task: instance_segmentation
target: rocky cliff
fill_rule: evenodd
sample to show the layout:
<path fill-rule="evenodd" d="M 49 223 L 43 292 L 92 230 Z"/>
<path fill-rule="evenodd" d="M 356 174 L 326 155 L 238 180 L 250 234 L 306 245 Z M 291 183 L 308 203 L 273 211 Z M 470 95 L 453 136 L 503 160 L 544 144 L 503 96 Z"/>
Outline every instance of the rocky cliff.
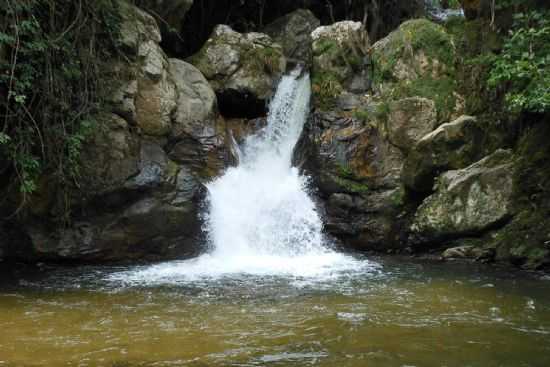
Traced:
<path fill-rule="evenodd" d="M 470 61 L 487 50 L 499 50 L 499 36 L 482 20 L 455 19 L 441 25 L 424 18 L 405 21 L 384 38 L 373 37 L 373 29 L 358 21 L 322 22 L 311 10 L 288 8 L 286 14 L 267 25 L 258 24 L 250 30 L 217 24 L 202 45 L 178 52 L 181 42 L 173 33 L 175 28 L 185 29 L 188 15 L 198 11 L 192 1 L 138 2 L 139 7 L 120 0 L 120 57 L 109 60 L 106 70 L 115 87 L 105 108 L 96 116 L 101 125 L 87 137 L 81 154 L 81 177 L 68 194 L 60 191 L 51 177 L 43 176 L 25 214 L 4 219 L 0 239 L 0 258 L 34 261 L 104 261 L 185 256 L 201 250 L 201 206 L 204 201 L 204 184 L 233 162 L 232 143 L 263 127 L 266 105 L 281 75 L 298 62 L 311 69 L 313 97 L 311 117 L 295 150 L 294 162 L 311 177 L 327 233 L 347 247 L 392 253 L 438 253 L 446 258 L 467 257 L 487 261 L 511 262 L 528 269 L 541 269 L 550 266 L 549 185 L 548 115 L 506 116 L 498 98 L 485 89 L 483 69 Z M 484 12 L 473 2 L 465 2 L 468 17 L 476 18 Z M 70 220 L 60 220 L 60 213 L 67 213 L 62 195 L 71 195 Z M 188 56 L 184 59 L 166 56 L 168 52 Z"/>

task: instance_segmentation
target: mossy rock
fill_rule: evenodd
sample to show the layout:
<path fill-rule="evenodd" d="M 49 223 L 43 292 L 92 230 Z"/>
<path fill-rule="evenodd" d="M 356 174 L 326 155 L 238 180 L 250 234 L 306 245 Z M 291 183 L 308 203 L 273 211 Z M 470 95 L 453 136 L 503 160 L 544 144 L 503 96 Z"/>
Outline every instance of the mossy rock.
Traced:
<path fill-rule="evenodd" d="M 550 269 L 550 229 L 550 212 L 526 210 L 517 215 L 512 222 L 502 229 L 497 232 L 490 240 L 490 245 L 496 249 L 496 260 L 509 262 L 530 270 L 543 268 Z"/>
<path fill-rule="evenodd" d="M 487 157 L 461 170 L 451 171 L 446 172 L 439 177 L 436 186 L 436 192 L 427 198 L 417 210 L 411 230 L 422 242 L 436 242 L 441 240 L 479 234 L 511 218 L 515 212 L 512 191 L 512 177 L 514 169 L 514 163 L 513 156 L 510 151 L 500 150 Z"/>
<path fill-rule="evenodd" d="M 425 19 L 418 19 L 405 22 L 396 30 L 373 46 L 373 57 L 375 64 L 374 82 L 380 89 L 384 99 L 400 99 L 410 97 L 421 97 L 433 100 L 436 103 L 438 122 L 447 122 L 453 117 L 457 117 L 461 108 L 461 97 L 457 94 L 458 87 L 455 62 L 457 56 L 455 44 L 451 35 L 441 26 Z"/>
<path fill-rule="evenodd" d="M 360 22 L 344 21 L 327 26 L 318 27 L 312 34 L 313 42 L 312 46 L 313 54 L 312 80 L 314 103 L 323 110 L 327 110 L 333 107 L 336 99 L 346 88 L 356 74 L 360 73 L 363 67 L 363 56 L 368 39 L 367 33 Z"/>
<path fill-rule="evenodd" d="M 260 100 L 265 100 L 271 96 L 276 82 L 285 70 L 286 66 L 286 59 L 283 54 L 282 47 L 265 34 L 257 33 L 249 33 L 241 34 L 224 25 L 219 25 L 214 30 L 210 38 L 198 52 L 187 60 L 200 70 L 218 94 L 227 93 L 231 91 L 245 95 L 249 95 Z"/>

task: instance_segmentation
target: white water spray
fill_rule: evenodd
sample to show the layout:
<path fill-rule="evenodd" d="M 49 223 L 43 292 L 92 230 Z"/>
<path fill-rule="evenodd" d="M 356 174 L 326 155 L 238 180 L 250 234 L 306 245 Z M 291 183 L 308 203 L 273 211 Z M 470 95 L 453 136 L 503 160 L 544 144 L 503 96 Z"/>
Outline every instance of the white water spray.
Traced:
<path fill-rule="evenodd" d="M 284 76 L 270 105 L 267 126 L 256 134 L 249 137 L 242 147 L 234 147 L 239 159 L 239 166 L 229 168 L 223 175 L 208 184 L 208 209 L 206 227 L 211 248 L 209 252 L 195 259 L 161 264 L 133 272 L 120 274 L 119 280 L 134 282 L 168 282 L 242 274 L 255 275 L 276 275 L 324 278 L 355 270 L 364 270 L 368 263 L 334 251 L 325 246 L 322 231 L 322 221 L 306 189 L 307 181 L 291 163 L 293 150 L 299 138 L 309 111 L 310 82 L 308 73 L 301 76 L 298 71 Z"/>
<path fill-rule="evenodd" d="M 241 151 L 239 166 L 228 169 L 225 174 L 208 185 L 209 198 L 208 231 L 213 248 L 211 256 L 229 258 L 259 256 L 279 256 L 292 257 L 315 253 L 326 252 L 322 245 L 322 224 L 313 202 L 306 192 L 306 180 L 291 164 L 293 149 L 300 136 L 304 122 L 307 117 L 310 95 L 309 77 L 306 75 L 300 78 L 291 75 L 282 78 L 278 90 L 271 103 L 266 128 L 246 140 Z"/>

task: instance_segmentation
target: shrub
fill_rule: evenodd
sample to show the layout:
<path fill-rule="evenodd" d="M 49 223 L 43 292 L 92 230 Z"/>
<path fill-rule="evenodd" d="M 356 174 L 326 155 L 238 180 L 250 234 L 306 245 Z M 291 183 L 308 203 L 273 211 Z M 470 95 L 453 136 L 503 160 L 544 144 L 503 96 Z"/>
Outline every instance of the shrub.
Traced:
<path fill-rule="evenodd" d="M 515 16 L 514 24 L 505 41 L 502 53 L 495 58 L 488 82 L 490 87 L 506 90 L 506 101 L 510 110 L 516 112 L 533 112 L 542 113 L 550 111 L 550 12 L 532 11 L 528 13 L 520 13 Z"/>

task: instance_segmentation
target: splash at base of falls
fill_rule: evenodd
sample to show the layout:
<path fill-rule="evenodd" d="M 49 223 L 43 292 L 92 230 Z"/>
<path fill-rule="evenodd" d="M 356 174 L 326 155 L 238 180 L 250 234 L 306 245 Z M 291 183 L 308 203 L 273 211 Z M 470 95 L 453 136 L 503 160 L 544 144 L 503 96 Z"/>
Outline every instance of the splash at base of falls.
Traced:
<path fill-rule="evenodd" d="M 376 263 L 335 252 L 328 251 L 323 254 L 312 254 L 293 257 L 285 256 L 254 255 L 223 258 L 208 254 L 189 260 L 167 262 L 163 263 L 110 274 L 106 279 L 111 283 L 124 286 L 139 286 L 176 285 L 200 281 L 223 280 L 235 280 L 255 278 L 274 277 L 291 278 L 297 281 L 302 281 L 301 285 L 313 282 L 325 282 L 342 278 L 348 278 L 356 276 L 365 276 L 370 273 L 375 275 L 380 273 L 381 267 Z"/>
<path fill-rule="evenodd" d="M 239 166 L 228 168 L 224 174 L 208 184 L 208 210 L 205 216 L 210 251 L 197 258 L 184 261 L 171 262 L 111 275 L 112 280 L 133 284 L 144 284 L 174 283 L 205 278 L 233 277 L 242 275 L 263 276 L 277 276 L 324 279 L 377 268 L 372 263 L 337 252 L 328 247 L 322 232 L 322 221 L 307 190 L 308 182 L 291 163 L 293 150 L 300 136 L 309 111 L 310 91 L 309 74 L 296 71 L 290 75 L 284 76 L 270 105 L 267 124 L 263 130 L 247 138 L 242 147 L 233 147 L 239 158 Z"/>

